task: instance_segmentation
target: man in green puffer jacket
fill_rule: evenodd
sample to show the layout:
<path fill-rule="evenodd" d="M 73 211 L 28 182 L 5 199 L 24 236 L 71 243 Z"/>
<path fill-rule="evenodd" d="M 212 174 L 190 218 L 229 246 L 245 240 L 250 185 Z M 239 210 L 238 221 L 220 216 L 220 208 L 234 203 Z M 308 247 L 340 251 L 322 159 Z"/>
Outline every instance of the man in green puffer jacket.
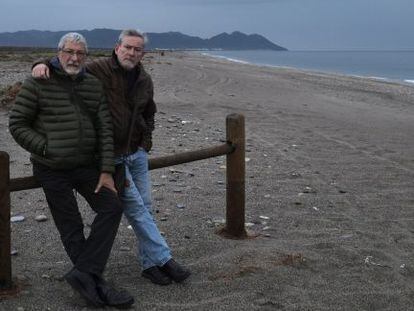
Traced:
<path fill-rule="evenodd" d="M 111 119 L 102 85 L 95 77 L 87 73 L 84 66 L 87 52 L 87 44 L 83 36 L 77 33 L 69 33 L 61 38 L 58 47 L 58 54 L 51 62 L 51 76 L 49 80 L 37 80 L 30 78 L 25 80 L 10 114 L 9 128 L 12 135 L 23 148 L 30 152 L 34 175 L 42 186 L 52 215 L 66 251 L 74 266 L 65 276 L 66 281 L 89 302 L 95 306 L 108 305 L 118 307 L 128 307 L 135 301 L 126 291 L 118 291 L 111 287 L 103 280 L 102 275 L 113 244 L 122 215 L 122 206 L 117 196 L 112 177 L 114 169 L 113 134 Z M 83 223 L 73 191 L 74 189 L 84 197 L 96 213 L 89 236 L 85 238 L 83 230 Z"/>

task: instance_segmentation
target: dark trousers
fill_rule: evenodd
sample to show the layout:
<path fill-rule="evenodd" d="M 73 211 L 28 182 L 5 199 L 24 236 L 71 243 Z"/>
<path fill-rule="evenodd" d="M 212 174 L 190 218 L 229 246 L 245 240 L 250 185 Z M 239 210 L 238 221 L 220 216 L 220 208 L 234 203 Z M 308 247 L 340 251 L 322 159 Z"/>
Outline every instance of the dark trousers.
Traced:
<path fill-rule="evenodd" d="M 118 229 L 122 214 L 122 206 L 116 194 L 107 188 L 101 188 L 100 192 L 96 194 L 94 192 L 100 174 L 96 168 L 86 167 L 77 168 L 70 170 L 53 170 L 41 164 L 33 163 L 33 170 L 34 175 L 43 188 L 50 210 L 66 251 L 76 268 L 81 271 L 90 273 L 100 276 L 103 272 L 107 261 Z M 75 196 L 73 191 L 74 189 L 86 199 L 90 206 L 96 213 L 89 236 L 85 239 L 84 230 L 84 226 Z"/>

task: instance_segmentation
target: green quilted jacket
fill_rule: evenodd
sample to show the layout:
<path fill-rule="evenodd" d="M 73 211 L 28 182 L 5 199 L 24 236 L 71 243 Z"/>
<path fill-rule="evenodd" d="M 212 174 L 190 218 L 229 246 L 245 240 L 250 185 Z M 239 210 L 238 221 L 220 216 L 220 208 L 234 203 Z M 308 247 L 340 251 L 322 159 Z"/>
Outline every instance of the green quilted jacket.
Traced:
<path fill-rule="evenodd" d="M 114 172 L 113 132 L 111 119 L 102 85 L 94 76 L 84 73 L 73 79 L 61 70 L 52 67 L 50 80 L 36 80 L 28 77 L 24 82 L 10 113 L 9 128 L 12 135 L 18 144 L 31 153 L 32 161 L 41 163 L 53 169 L 71 169 L 83 166 L 99 165 L 102 172 Z M 83 107 L 78 101 L 83 101 Z"/>

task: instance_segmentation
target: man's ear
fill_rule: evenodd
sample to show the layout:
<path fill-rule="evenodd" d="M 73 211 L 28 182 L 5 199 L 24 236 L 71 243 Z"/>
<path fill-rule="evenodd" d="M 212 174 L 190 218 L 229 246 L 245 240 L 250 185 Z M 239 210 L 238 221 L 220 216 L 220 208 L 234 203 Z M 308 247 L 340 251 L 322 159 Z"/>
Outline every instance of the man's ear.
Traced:
<path fill-rule="evenodd" d="M 115 54 L 117 54 L 120 47 L 119 43 L 118 45 L 117 43 L 114 48 Z"/>

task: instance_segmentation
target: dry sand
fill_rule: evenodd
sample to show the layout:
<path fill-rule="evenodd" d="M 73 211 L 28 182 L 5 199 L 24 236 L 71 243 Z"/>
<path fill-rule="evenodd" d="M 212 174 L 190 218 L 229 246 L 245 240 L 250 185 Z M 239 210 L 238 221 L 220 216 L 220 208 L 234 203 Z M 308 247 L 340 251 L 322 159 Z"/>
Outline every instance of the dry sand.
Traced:
<path fill-rule="evenodd" d="M 134 235 L 123 218 L 105 276 L 113 283 L 130 291 L 136 299 L 135 310 L 413 310 L 414 296 L 414 134 L 414 87 L 366 79 L 237 64 L 196 55 L 178 53 L 152 57 L 147 67 L 154 78 L 158 109 L 152 157 L 212 146 L 225 139 L 225 115 L 231 113 L 243 113 L 246 118 L 247 151 L 246 202 L 246 220 L 253 225 L 248 229 L 260 236 L 245 240 L 228 240 L 215 234 L 216 227 L 225 217 L 225 158 L 221 157 L 153 171 L 153 193 L 155 216 L 171 247 L 175 258 L 189 267 L 194 273 L 186 283 L 159 288 L 141 277 L 135 254 L 136 248 Z M 12 224 L 12 248 L 19 252 L 13 259 L 13 273 L 23 288 L 15 298 L 1 299 L 0 310 L 89 310 L 62 279 L 62 275 L 71 267 L 52 221 L 42 192 L 37 190 L 12 193 L 12 214 L 26 216 L 26 221 Z M 31 169 L 27 154 L 15 144 L 7 131 L 7 111 L 0 111 L 0 149 L 11 153 L 12 177 L 30 175 Z M 1 74 L 9 80 L 0 86 L 22 78 L 31 65 L 2 62 L 0 68 Z M 82 201 L 87 227 L 93 217 Z M 46 214 L 50 220 L 41 223 L 35 222 L 34 216 Z"/>

